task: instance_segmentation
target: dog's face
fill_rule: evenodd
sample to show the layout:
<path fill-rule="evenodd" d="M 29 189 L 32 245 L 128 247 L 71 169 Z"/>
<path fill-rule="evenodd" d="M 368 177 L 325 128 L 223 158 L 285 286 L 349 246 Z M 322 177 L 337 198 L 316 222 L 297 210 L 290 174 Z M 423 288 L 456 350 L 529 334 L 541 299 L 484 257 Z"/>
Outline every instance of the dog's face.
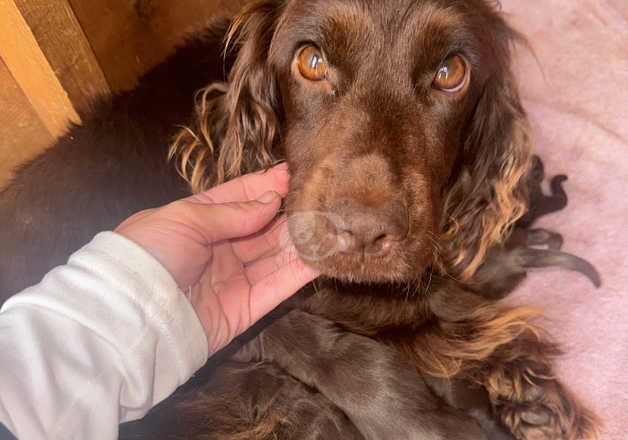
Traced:
<path fill-rule="evenodd" d="M 292 173 L 291 190 L 287 202 L 291 235 L 301 255 L 326 274 L 334 277 L 364 281 L 406 280 L 415 276 L 432 262 L 443 213 L 443 198 L 463 146 L 465 129 L 478 97 L 477 91 L 486 77 L 481 42 L 463 16 L 464 12 L 435 2 L 363 0 L 295 0 L 283 12 L 270 47 L 271 62 L 277 77 L 283 112 L 283 148 Z"/>
<path fill-rule="evenodd" d="M 410 281 L 421 276 L 428 265 L 434 264 L 456 276 L 470 277 L 488 249 L 521 212 L 522 196 L 516 192 L 528 158 L 525 118 L 509 73 L 509 44 L 513 34 L 496 12 L 483 0 L 259 0 L 248 7 L 237 20 L 231 37 L 240 48 L 225 94 L 206 104 L 208 120 L 199 129 L 214 152 L 220 143 L 217 165 L 218 181 L 237 172 L 267 165 L 270 158 L 280 155 L 287 160 L 293 177 L 286 204 L 291 237 L 302 256 L 324 274 L 338 279 L 366 282 Z M 193 148 L 200 144 L 195 136 Z"/>

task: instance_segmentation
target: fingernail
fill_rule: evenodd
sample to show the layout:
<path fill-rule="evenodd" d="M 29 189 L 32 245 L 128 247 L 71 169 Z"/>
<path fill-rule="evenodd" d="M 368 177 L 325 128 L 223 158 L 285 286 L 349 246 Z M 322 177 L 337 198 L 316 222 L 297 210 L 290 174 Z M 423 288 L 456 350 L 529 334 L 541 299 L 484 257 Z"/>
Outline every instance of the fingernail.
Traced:
<path fill-rule="evenodd" d="M 257 200 L 258 201 L 262 203 L 268 204 L 272 202 L 279 196 L 277 192 L 272 191 L 268 191 L 259 197 Z"/>
<path fill-rule="evenodd" d="M 282 162 L 274 166 L 274 168 L 279 169 L 283 169 L 288 170 L 288 166 L 287 162 Z"/>

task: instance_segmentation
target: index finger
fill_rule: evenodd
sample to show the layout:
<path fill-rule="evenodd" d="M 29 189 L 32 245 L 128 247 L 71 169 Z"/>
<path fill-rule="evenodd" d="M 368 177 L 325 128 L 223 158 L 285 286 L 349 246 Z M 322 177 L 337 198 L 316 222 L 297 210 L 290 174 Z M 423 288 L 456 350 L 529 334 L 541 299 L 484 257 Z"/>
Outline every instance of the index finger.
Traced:
<path fill-rule="evenodd" d="M 289 260 L 287 265 L 281 266 L 275 271 L 258 281 L 252 286 L 250 296 L 250 314 L 252 322 L 256 322 L 288 298 L 296 293 L 300 289 L 320 275 L 316 270 L 307 265 L 299 258 L 295 256 L 295 258 Z"/>
<path fill-rule="evenodd" d="M 247 237 L 232 239 L 231 244 L 234 252 L 242 262 L 246 264 L 258 259 L 269 254 L 275 253 L 280 249 L 288 245 L 286 238 L 288 235 L 285 216 L 275 219 L 259 232 Z"/>
<path fill-rule="evenodd" d="M 254 200 L 269 191 L 277 192 L 281 197 L 285 197 L 288 191 L 289 174 L 287 164 L 282 163 L 267 170 L 248 174 L 234 179 L 204 192 L 190 197 L 189 199 L 196 202 L 207 203 L 219 203 L 240 202 Z"/>

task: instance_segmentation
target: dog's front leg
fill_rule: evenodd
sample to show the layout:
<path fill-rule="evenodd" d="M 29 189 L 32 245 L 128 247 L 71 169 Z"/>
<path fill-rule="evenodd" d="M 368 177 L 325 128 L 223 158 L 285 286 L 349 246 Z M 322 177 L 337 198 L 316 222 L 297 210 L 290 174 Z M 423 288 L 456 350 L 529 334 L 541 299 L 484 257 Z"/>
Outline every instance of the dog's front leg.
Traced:
<path fill-rule="evenodd" d="M 367 439 L 484 439 L 485 435 L 479 426 L 472 418 L 446 405 L 433 395 L 423 379 L 409 362 L 397 351 L 369 338 L 344 331 L 329 320 L 297 310 L 292 310 L 272 323 L 254 340 L 244 347 L 236 356 L 236 360 L 261 360 L 274 362 L 300 381 L 316 389 L 341 409 Z"/>

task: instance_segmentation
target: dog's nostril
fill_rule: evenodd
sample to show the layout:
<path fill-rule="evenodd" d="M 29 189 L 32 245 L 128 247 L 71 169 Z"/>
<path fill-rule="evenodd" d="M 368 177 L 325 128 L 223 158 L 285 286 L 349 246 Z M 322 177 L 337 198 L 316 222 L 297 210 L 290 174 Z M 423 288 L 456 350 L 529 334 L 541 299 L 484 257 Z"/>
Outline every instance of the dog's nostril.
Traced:
<path fill-rule="evenodd" d="M 399 236 L 390 234 L 380 234 L 377 238 L 370 243 L 364 243 L 364 251 L 366 254 L 377 255 L 385 255 L 389 253 L 394 248 L 395 243 L 399 241 Z"/>
<path fill-rule="evenodd" d="M 380 242 L 387 241 L 385 240 L 392 238 L 388 235 L 386 234 L 382 234 L 375 238 L 374 243 L 378 243 Z"/>
<path fill-rule="evenodd" d="M 353 232 L 344 230 L 346 231 L 339 231 L 337 234 L 337 246 L 339 251 L 347 253 L 357 252 L 361 247 L 355 237 Z"/>
<path fill-rule="evenodd" d="M 372 249 L 366 249 L 366 253 L 380 254 L 382 255 L 390 252 L 394 244 L 398 239 L 394 236 L 383 234 L 378 237 L 373 243 L 370 247 Z"/>

